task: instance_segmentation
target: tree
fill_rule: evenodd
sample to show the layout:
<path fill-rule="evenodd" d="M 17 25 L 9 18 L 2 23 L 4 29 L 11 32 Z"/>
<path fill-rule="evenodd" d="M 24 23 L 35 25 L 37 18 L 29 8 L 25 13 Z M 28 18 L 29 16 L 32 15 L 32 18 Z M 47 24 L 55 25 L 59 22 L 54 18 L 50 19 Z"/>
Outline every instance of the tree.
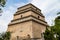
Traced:
<path fill-rule="evenodd" d="M 55 21 L 55 25 L 51 28 L 54 32 L 56 34 L 58 34 L 56 36 L 58 40 L 60 39 L 60 16 L 56 17 Z M 60 13 L 59 11 L 57 14 L 58 16 Z"/>
<path fill-rule="evenodd" d="M 50 30 L 47 28 L 44 34 L 44 36 L 45 40 L 60 40 L 60 16 L 59 16 L 57 17 L 56 17 L 55 21 L 55 25 L 53 26 L 51 26 Z M 59 11 L 57 14 L 58 16 L 60 13 Z"/>
<path fill-rule="evenodd" d="M 3 8 L 6 3 L 6 0 L 0 0 L 0 8 L 2 6 Z"/>
<path fill-rule="evenodd" d="M 53 30 L 58 36 L 57 35 L 58 40 L 60 39 L 60 16 L 58 16 L 55 20 L 55 24 L 53 28 L 55 28 Z"/>
<path fill-rule="evenodd" d="M 6 3 L 6 0 L 0 0 L 0 13 L 2 12 L 2 8 L 1 7 L 4 7 Z"/>
<path fill-rule="evenodd" d="M 44 39 L 47 40 L 55 40 L 53 31 L 52 31 L 47 28 L 46 29 L 46 30 L 44 34 Z"/>
<path fill-rule="evenodd" d="M 2 36 L 4 40 L 10 40 L 10 36 L 11 36 L 10 32 L 6 32 L 5 35 Z"/>
<path fill-rule="evenodd" d="M 10 40 L 11 33 L 9 32 L 4 33 L 6 34 L 3 33 L 1 34 L 2 38 L 1 36 L 0 40 Z"/>

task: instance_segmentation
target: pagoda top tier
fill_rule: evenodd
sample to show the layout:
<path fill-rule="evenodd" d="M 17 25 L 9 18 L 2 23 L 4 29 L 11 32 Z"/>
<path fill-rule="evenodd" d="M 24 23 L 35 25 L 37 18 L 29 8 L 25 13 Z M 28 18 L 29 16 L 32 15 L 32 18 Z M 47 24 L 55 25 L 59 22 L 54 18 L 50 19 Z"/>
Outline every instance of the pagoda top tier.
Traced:
<path fill-rule="evenodd" d="M 43 14 L 42 14 L 40 9 L 33 5 L 33 4 L 30 3 L 28 4 L 18 8 L 16 13 L 14 15 L 20 14 L 20 13 L 28 11 L 33 11 L 43 16 L 44 18 Z"/>
<path fill-rule="evenodd" d="M 41 11 L 40 9 L 33 5 L 33 4 L 30 3 L 28 4 L 18 8 L 18 10 L 23 10 L 27 8 L 33 8 L 33 9 Z"/>

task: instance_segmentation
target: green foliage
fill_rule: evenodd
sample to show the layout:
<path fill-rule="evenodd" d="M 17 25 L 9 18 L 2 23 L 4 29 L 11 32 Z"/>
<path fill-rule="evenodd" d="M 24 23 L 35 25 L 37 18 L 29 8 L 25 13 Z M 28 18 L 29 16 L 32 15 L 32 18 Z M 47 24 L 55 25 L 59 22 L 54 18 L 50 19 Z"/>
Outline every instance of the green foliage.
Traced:
<path fill-rule="evenodd" d="M 44 36 L 45 40 L 55 40 L 54 35 L 54 34 L 51 30 L 50 31 L 47 27 L 46 30 L 44 34 Z"/>
<path fill-rule="evenodd" d="M 55 20 L 55 24 L 53 28 L 56 28 L 54 29 L 55 31 L 54 32 L 58 35 L 58 39 L 60 39 L 60 16 L 58 16 Z"/>
<path fill-rule="evenodd" d="M 60 40 L 60 16 L 58 16 L 55 20 L 55 25 L 53 27 L 52 25 L 50 29 L 52 30 L 48 30 L 48 27 L 46 30 L 44 34 L 44 36 L 45 40 Z M 59 15 L 60 13 L 60 12 L 58 13 L 56 14 Z M 54 35 L 56 34 L 56 39 Z"/>
<path fill-rule="evenodd" d="M 6 3 L 6 0 L 0 0 L 0 14 L 2 11 L 2 7 L 4 7 Z"/>
<path fill-rule="evenodd" d="M 4 33 L 6 34 L 2 34 L 2 38 L 1 36 L 0 40 L 10 40 L 11 33 L 9 32 Z"/>
<path fill-rule="evenodd" d="M 3 39 L 9 40 L 11 35 L 10 36 L 10 32 L 6 32 L 5 35 L 1 36 L 3 37 Z"/>
<path fill-rule="evenodd" d="M 1 37 L 0 40 L 3 40 Z"/>
<path fill-rule="evenodd" d="M 6 3 L 6 0 L 0 0 L 0 8 L 2 6 L 3 8 Z"/>

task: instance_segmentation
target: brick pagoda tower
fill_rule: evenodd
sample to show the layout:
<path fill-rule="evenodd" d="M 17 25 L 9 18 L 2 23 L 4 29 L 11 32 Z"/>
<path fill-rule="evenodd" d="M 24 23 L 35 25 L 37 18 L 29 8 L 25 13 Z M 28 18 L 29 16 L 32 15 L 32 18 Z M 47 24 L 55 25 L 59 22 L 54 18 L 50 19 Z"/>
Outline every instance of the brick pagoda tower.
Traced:
<path fill-rule="evenodd" d="M 31 39 L 32 40 L 40 40 L 42 37 L 42 35 L 41 35 L 45 30 L 48 25 L 47 26 L 47 22 L 45 22 L 45 18 L 41 12 L 41 10 L 30 3 L 26 5 L 19 8 L 18 9 L 16 13 L 14 14 L 14 18 L 8 26 L 8 30 L 6 30 L 11 32 L 11 40 L 19 40 L 21 39 L 26 40 L 29 36 Z"/>

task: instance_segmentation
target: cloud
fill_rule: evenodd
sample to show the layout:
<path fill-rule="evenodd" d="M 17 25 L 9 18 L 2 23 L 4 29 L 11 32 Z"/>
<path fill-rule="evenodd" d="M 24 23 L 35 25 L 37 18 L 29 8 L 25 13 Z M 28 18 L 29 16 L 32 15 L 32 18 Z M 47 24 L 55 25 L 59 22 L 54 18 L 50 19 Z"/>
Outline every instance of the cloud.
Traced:
<path fill-rule="evenodd" d="M 42 13 L 45 15 L 46 19 L 46 20 L 50 26 L 52 24 L 52 20 L 54 20 L 57 15 L 55 14 L 59 12 L 60 12 L 60 0 L 34 0 L 30 2 L 42 10 Z"/>
<path fill-rule="evenodd" d="M 0 15 L 0 33 L 3 32 L 5 32 L 7 30 L 8 26 L 8 25 L 11 21 L 13 19 L 13 15 L 17 10 L 18 7 L 25 5 L 25 3 L 18 3 L 8 6 L 6 6 L 4 10 L 3 8 L 3 12 L 1 17 Z"/>

